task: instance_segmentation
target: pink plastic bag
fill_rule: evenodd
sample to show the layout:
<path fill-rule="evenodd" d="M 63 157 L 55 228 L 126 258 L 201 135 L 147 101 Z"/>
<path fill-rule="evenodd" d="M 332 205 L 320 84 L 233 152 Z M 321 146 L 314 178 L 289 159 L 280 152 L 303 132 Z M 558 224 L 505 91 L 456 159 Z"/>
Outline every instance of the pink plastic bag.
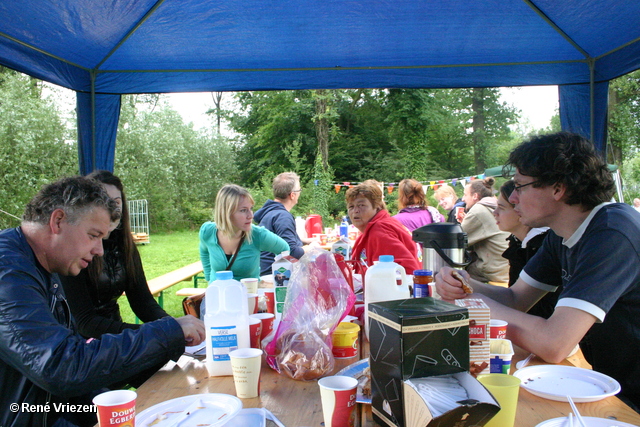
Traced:
<path fill-rule="evenodd" d="M 282 318 L 272 340 L 265 346 L 266 358 L 269 366 L 278 372 L 297 380 L 311 380 L 320 378 L 333 370 L 335 362 L 332 352 L 332 342 L 331 335 L 339 323 L 351 309 L 355 301 L 355 296 L 331 253 L 321 249 L 315 249 L 306 253 L 293 267 L 286 296 Z"/>

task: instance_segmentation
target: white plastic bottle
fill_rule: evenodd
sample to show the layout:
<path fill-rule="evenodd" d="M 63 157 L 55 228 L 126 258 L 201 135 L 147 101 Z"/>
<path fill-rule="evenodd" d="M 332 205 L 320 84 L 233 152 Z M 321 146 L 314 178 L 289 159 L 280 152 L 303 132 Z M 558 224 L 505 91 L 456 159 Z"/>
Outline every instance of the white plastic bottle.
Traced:
<path fill-rule="evenodd" d="M 206 365 L 210 376 L 219 376 L 232 375 L 232 371 L 229 353 L 238 348 L 250 348 L 250 340 L 247 289 L 239 282 L 233 279 L 233 273 L 229 271 L 217 271 L 216 280 L 212 281 L 207 288 L 205 297 L 206 309 L 204 320 L 206 331 Z"/>
<path fill-rule="evenodd" d="M 367 269 L 364 282 L 364 297 L 365 305 L 364 310 L 365 318 L 365 333 L 368 340 L 369 334 L 368 307 L 370 303 L 385 301 L 405 299 L 410 298 L 410 293 L 406 277 L 405 269 L 400 265 L 394 262 L 394 257 L 391 255 L 381 255 L 377 263 Z M 397 283 L 400 278 L 400 285 Z"/>

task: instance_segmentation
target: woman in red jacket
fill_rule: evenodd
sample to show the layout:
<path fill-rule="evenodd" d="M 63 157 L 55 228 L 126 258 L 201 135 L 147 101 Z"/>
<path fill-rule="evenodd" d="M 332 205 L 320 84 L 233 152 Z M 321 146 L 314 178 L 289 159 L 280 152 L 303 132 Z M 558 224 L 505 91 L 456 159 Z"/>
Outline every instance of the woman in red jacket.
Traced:
<path fill-rule="evenodd" d="M 356 272 L 364 274 L 366 267 L 373 265 L 374 261 L 378 260 L 380 255 L 394 255 L 394 261 L 404 267 L 407 274 L 413 274 L 414 269 L 419 269 L 420 265 L 417 258 L 417 247 L 407 229 L 397 220 L 391 217 L 382 198 L 382 187 L 371 179 L 349 189 L 346 194 L 346 199 L 348 214 L 353 224 L 361 233 L 355 243 L 352 254 L 352 259 L 357 260 Z"/>

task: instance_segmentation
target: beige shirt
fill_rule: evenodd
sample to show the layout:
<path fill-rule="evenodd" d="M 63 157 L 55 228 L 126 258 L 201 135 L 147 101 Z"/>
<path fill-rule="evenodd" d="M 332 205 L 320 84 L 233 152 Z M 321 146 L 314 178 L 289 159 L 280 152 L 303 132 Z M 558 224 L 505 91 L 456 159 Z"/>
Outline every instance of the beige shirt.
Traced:
<path fill-rule="evenodd" d="M 472 278 L 484 282 L 501 282 L 508 283 L 509 277 L 509 261 L 502 257 L 502 253 L 507 249 L 509 233 L 500 231 L 492 213 L 498 203 L 494 197 L 486 197 L 473 205 L 462 221 L 461 227 L 467 234 L 469 250 L 478 258 L 466 268 Z"/>

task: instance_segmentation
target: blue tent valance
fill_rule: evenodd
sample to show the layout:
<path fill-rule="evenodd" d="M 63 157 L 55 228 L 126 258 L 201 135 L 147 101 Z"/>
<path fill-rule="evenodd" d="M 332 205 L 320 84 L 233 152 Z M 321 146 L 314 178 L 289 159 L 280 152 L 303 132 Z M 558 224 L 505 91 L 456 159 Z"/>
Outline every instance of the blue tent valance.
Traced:
<path fill-rule="evenodd" d="M 601 0 L 593 3 L 576 0 L 406 0 L 393 2 L 378 0 L 279 0 L 231 0 L 224 2 L 205 0 L 27 0 L 0 2 L 0 64 L 53 83 L 78 91 L 78 113 L 80 166 L 83 173 L 98 167 L 112 169 L 120 94 L 141 93 L 336 88 L 431 88 L 559 85 L 562 128 L 580 132 L 593 139 L 600 150 L 604 149 L 608 81 L 640 67 L 640 1 Z"/>

